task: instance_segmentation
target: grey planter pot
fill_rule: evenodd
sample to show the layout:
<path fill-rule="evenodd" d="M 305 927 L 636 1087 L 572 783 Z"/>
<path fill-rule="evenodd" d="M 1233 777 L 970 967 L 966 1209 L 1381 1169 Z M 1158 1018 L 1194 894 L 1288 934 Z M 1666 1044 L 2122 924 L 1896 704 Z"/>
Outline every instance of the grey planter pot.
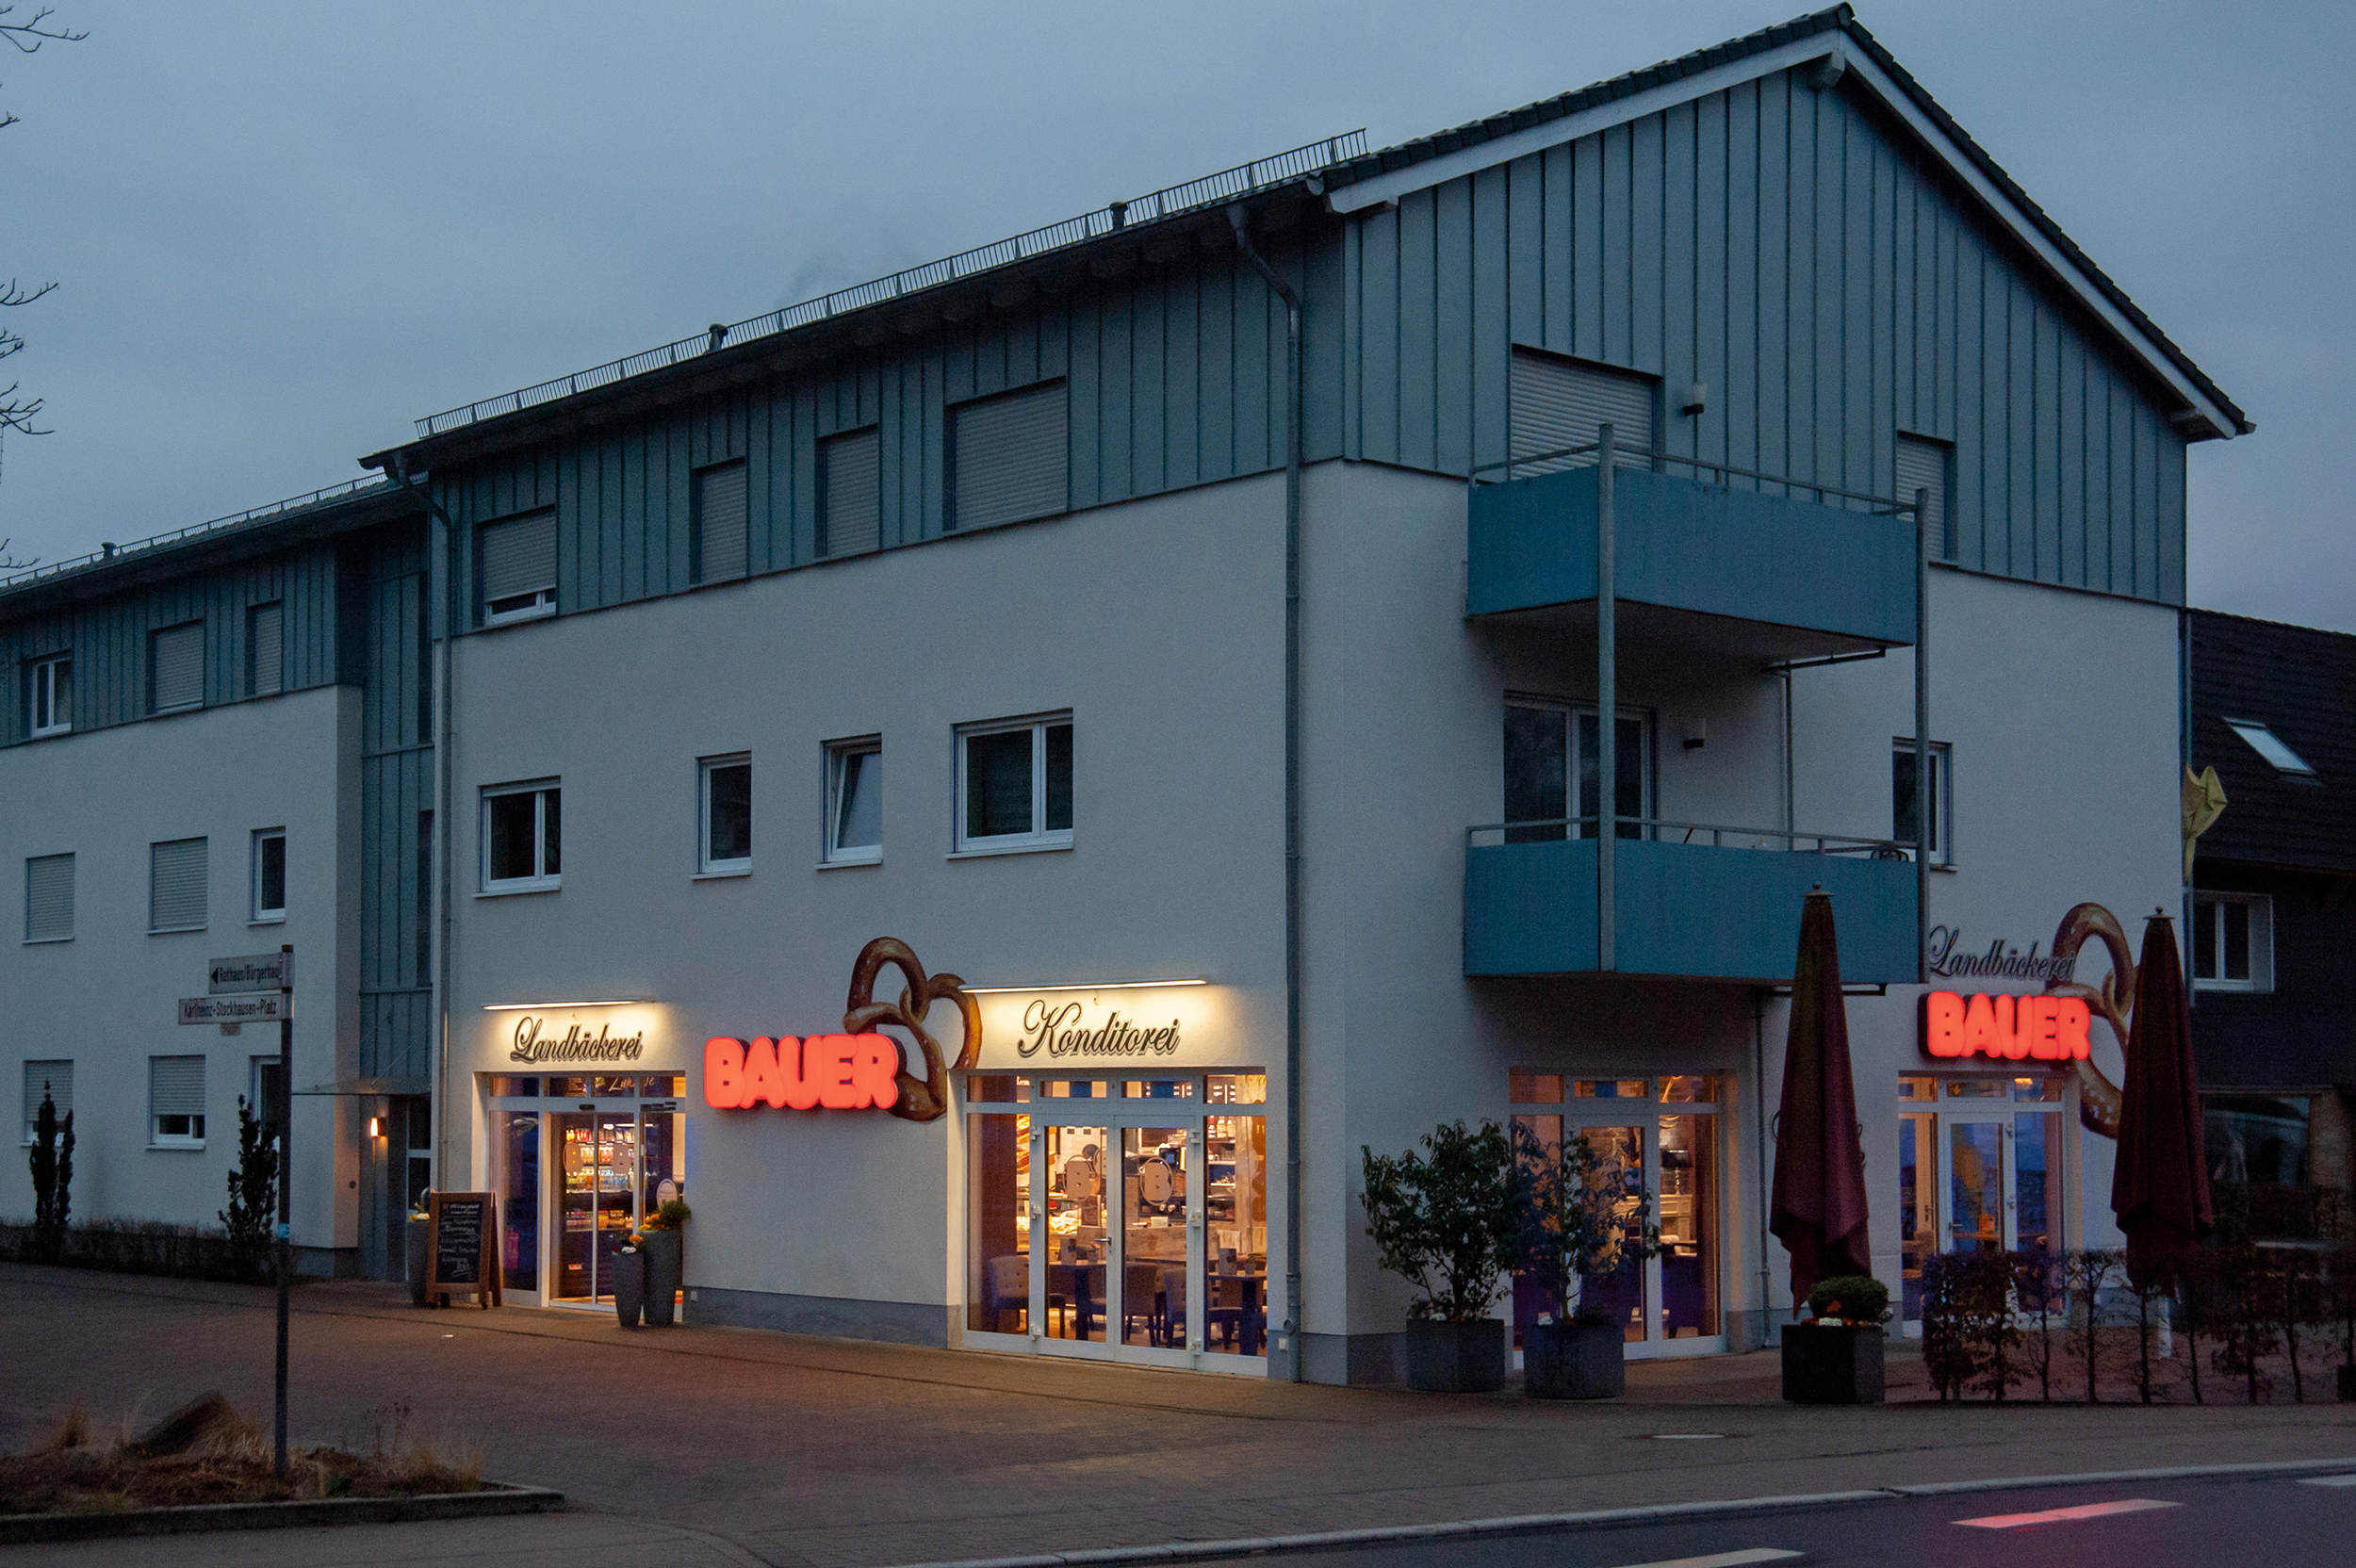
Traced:
<path fill-rule="evenodd" d="M 1458 1323 L 1412 1318 L 1407 1324 L 1405 1341 L 1407 1380 L 1410 1386 L 1420 1391 L 1447 1393 L 1492 1392 L 1503 1386 L 1507 1366 L 1506 1325 L 1495 1318 Z"/>
<path fill-rule="evenodd" d="M 1878 1326 L 1851 1327 L 1793 1324 L 1786 1327 L 1781 1339 L 1783 1397 L 1786 1401 L 1806 1404 L 1876 1404 L 1884 1401 L 1884 1330 Z"/>
<path fill-rule="evenodd" d="M 427 1305 L 428 1254 L 428 1235 L 430 1221 L 413 1217 L 405 1222 L 405 1272 L 413 1306 L 423 1307 Z"/>
<path fill-rule="evenodd" d="M 647 1327 L 668 1327 L 673 1325 L 677 1295 L 682 1280 L 683 1255 L 683 1233 L 677 1229 L 645 1232 L 641 1249 L 645 1264 L 645 1321 Z"/>
<path fill-rule="evenodd" d="M 646 1259 L 643 1253 L 617 1253 L 610 1259 L 613 1275 L 613 1292 L 619 1323 L 626 1329 L 639 1328 L 645 1303 L 646 1286 Z"/>
<path fill-rule="evenodd" d="M 2343 1402 L 2356 1402 L 2356 1365 L 2342 1365 L 2336 1369 L 2338 1399 Z"/>
<path fill-rule="evenodd" d="M 1547 1399 L 1587 1399 L 1615 1397 L 1625 1394 L 1624 1335 L 1616 1324 L 1554 1324 L 1530 1325 L 1523 1329 L 1525 1392 L 1530 1397 Z"/>

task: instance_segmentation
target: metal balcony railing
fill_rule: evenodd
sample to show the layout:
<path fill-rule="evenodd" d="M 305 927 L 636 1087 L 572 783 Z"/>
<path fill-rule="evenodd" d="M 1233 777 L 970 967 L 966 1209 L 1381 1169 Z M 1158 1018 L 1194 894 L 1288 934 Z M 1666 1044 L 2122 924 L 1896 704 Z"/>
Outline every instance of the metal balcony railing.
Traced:
<path fill-rule="evenodd" d="M 328 500 L 386 486 L 390 481 L 371 475 L 126 544 L 103 546 L 99 550 L 57 562 L 35 564 L 0 579 L 0 593 L 91 566 L 114 563 L 213 533 L 227 531 Z"/>
<path fill-rule="evenodd" d="M 1862 503 L 1875 514 L 1912 518 L 1917 504 L 1911 499 L 1876 495 L 1712 461 L 1666 453 L 1655 453 L 1620 448 L 1615 450 L 1622 466 L 1648 466 L 1655 463 L 1676 466 L 1716 476 L 1715 483 L 1731 489 L 1731 479 L 1747 479 L 1763 495 L 1771 485 L 1785 497 L 1811 497 L 1820 504 L 1831 504 L 1831 498 Z M 1563 465 L 1567 459 L 1595 456 L 1601 447 L 1597 441 L 1532 453 L 1512 455 L 1500 462 L 1476 466 L 1468 473 L 1468 486 L 1512 482 L 1517 468 L 1526 471 L 1544 464 Z"/>
<path fill-rule="evenodd" d="M 1911 841 L 1628 816 L 1615 817 L 1620 839 L 1757 850 L 1780 848 L 1777 852 L 1843 855 L 1886 861 L 1910 861 L 1917 846 Z M 1472 826 L 1465 829 L 1467 848 L 1480 847 L 1479 835 L 1497 835 L 1499 842 L 1558 841 L 1596 838 L 1597 818 L 1537 819 Z"/>
<path fill-rule="evenodd" d="M 1096 238 L 1136 223 L 1170 218 L 1273 188 L 1366 154 L 1366 132 L 1361 128 L 1100 209 L 596 367 L 416 420 L 417 436 L 427 437 L 697 357 L 726 346 L 767 336 Z"/>

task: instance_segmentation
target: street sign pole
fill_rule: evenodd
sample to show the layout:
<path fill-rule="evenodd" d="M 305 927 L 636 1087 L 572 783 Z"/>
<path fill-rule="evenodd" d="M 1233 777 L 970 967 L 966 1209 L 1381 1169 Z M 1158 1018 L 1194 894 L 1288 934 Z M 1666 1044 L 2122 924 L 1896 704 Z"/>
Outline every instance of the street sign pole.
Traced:
<path fill-rule="evenodd" d="M 291 944 L 279 950 L 284 956 L 280 978 L 284 1014 L 280 1022 L 280 1044 L 274 1111 L 278 1127 L 278 1192 L 276 1239 L 277 1295 L 276 1312 L 274 1461 L 276 1478 L 283 1482 L 287 1477 L 287 1431 L 290 1288 L 292 1266 L 290 1235 L 291 1201 L 291 1113 L 292 1043 L 291 1003 L 292 975 Z"/>

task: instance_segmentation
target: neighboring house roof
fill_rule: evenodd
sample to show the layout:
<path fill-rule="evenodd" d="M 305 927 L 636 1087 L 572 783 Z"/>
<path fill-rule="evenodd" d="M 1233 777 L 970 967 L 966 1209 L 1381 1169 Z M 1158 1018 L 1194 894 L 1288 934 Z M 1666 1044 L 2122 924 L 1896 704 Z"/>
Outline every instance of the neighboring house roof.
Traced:
<path fill-rule="evenodd" d="M 2356 874 L 2356 636 L 2198 610 L 2191 612 L 2192 768 L 2216 767 L 2229 803 L 2218 820 L 2199 841 L 2200 858 Z M 2315 772 L 2312 780 L 2276 766 L 2227 725 L 2228 718 L 2261 723 Z"/>
<path fill-rule="evenodd" d="M 2229 437 L 2256 428 L 2225 394 L 1960 126 L 1859 23 L 1845 4 L 1636 72 L 1350 160 L 1322 175 L 1334 209 L 1347 212 L 1539 151 L 1769 74 L 1822 60 L 1839 62 L 1839 72 L 1876 98 L 2017 238 L 2057 286 L 2080 299 L 2130 357 L 2143 364 L 2185 401 L 2179 426 L 2189 439 Z"/>

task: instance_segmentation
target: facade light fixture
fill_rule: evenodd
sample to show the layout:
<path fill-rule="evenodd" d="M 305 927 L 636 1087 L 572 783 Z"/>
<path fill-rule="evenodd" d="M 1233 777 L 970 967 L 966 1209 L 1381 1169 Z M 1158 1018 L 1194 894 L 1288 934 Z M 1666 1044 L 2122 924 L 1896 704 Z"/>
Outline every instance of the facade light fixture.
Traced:
<path fill-rule="evenodd" d="M 1201 977 L 1160 979 L 1137 979 L 1108 982 L 1020 986 L 966 986 L 961 988 L 969 995 L 1007 994 L 1038 994 L 1058 992 L 1095 992 L 1104 990 L 1208 986 L 1210 980 Z"/>
<path fill-rule="evenodd" d="M 648 997 L 627 997 L 609 999 L 573 1000 L 484 1004 L 483 1010 L 489 1012 L 518 1011 L 551 1011 L 563 1009 L 626 1006 L 651 1004 L 655 999 Z"/>

